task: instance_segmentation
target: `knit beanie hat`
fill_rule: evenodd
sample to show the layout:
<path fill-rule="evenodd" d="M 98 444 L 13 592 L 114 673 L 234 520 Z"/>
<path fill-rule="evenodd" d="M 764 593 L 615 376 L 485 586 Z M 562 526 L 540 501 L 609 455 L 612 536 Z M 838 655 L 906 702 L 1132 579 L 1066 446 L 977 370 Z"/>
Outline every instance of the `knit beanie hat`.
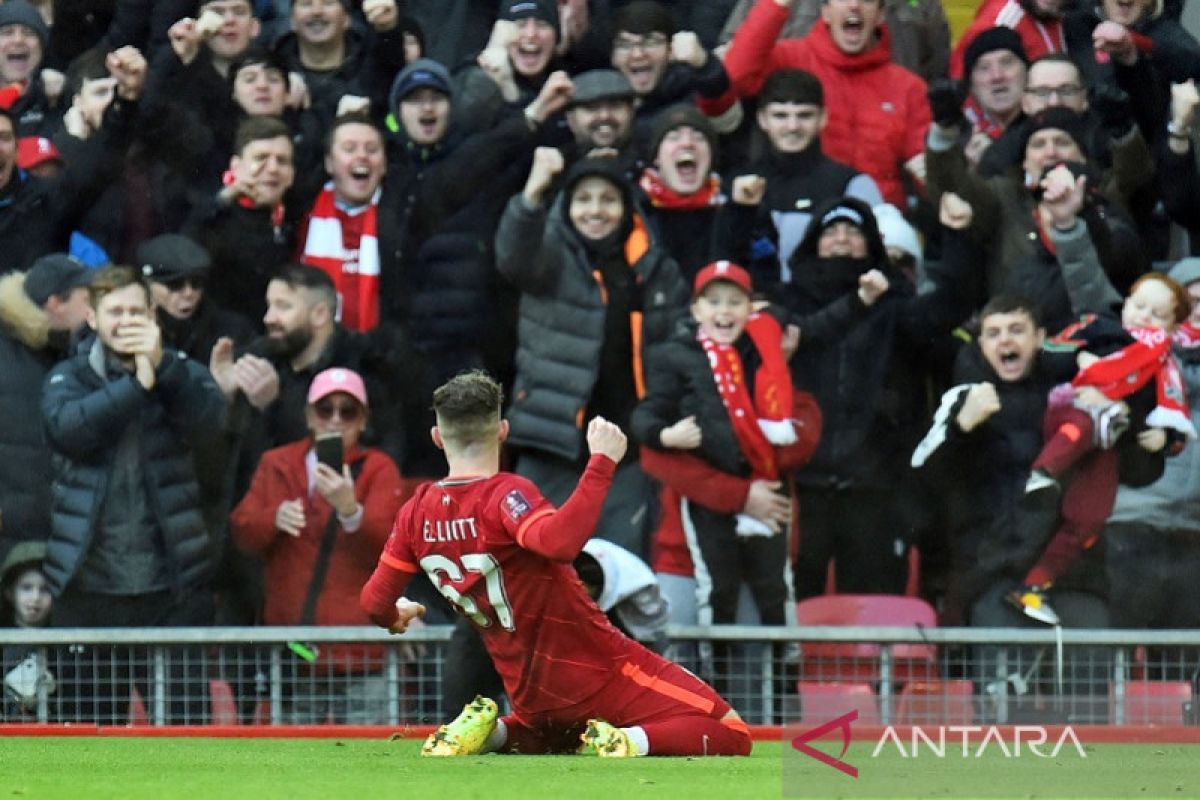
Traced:
<path fill-rule="evenodd" d="M 8 0 L 0 6 L 0 28 L 15 24 L 21 24 L 33 30 L 40 40 L 42 47 L 46 47 L 49 34 L 49 29 L 39 12 L 29 3 L 25 0 Z"/>
<path fill-rule="evenodd" d="M 1056 129 L 1064 131 L 1071 137 L 1084 155 L 1088 156 L 1088 140 L 1086 119 L 1081 115 L 1065 107 L 1047 107 L 1025 121 L 1021 141 L 1020 153 L 1023 155 L 1032 136 L 1039 131 L 1047 129 Z"/>
<path fill-rule="evenodd" d="M 654 117 L 651 128 L 650 147 L 647 155 L 652 161 L 655 157 L 664 137 L 673 129 L 686 126 L 691 127 L 703 135 L 707 141 L 715 162 L 718 145 L 718 140 L 716 132 L 707 116 L 702 113 L 697 107 L 689 103 L 681 103 L 664 110 Z"/>
<path fill-rule="evenodd" d="M 964 79 L 969 82 L 975 65 L 979 58 L 988 53 L 999 50 L 1007 50 L 1012 52 L 1028 67 L 1029 60 L 1020 37 L 1013 29 L 1001 25 L 985 30 L 973 39 L 966 49 L 964 55 Z"/>

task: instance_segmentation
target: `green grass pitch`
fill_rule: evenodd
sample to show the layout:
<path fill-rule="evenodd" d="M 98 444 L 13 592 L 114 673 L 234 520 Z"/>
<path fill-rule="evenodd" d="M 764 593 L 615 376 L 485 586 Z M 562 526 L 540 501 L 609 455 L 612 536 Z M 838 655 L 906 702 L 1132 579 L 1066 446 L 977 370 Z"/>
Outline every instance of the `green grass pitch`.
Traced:
<path fill-rule="evenodd" d="M 237 739 L 97 737 L 10 737 L 0 740 L 0 799 L 38 800 L 45 798 L 141 800 L 228 798 L 255 800 L 325 798 L 435 800 L 439 799 L 564 798 L 623 800 L 640 797 L 701 799 L 776 798 L 785 797 L 783 744 L 758 741 L 750 758 L 604 760 L 582 756 L 489 756 L 459 759 L 420 759 L 418 740 L 388 741 L 361 739 Z M 1093 745 L 1086 762 L 1059 758 L 1056 764 L 995 758 L 944 760 L 902 759 L 894 754 L 871 760 L 871 745 L 856 743 L 845 758 L 860 768 L 860 779 L 851 783 L 823 765 L 788 754 L 788 796 L 796 796 L 797 775 L 804 782 L 799 797 L 929 797 L 1004 796 L 1007 787 L 1014 797 L 1200 797 L 1200 747 L 1181 745 Z M 964 794 L 954 790 L 964 782 L 991 788 L 988 792 Z"/>

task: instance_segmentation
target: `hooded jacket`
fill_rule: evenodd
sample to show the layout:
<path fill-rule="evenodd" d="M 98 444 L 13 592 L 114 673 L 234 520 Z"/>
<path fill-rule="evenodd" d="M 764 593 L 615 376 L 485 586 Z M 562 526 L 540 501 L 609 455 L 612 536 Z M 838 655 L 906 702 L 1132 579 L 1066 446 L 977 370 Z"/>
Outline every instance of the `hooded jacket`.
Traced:
<path fill-rule="evenodd" d="M 567 218 L 570 188 L 598 165 L 587 159 L 573 167 L 550 210 L 528 208 L 521 193 L 510 199 L 496 235 L 497 269 L 522 292 L 519 309 L 517 371 L 507 417 L 511 427 L 509 442 L 574 461 L 583 453 L 585 419 L 600 377 L 607 319 L 608 293 L 594 259 Z M 633 290 L 641 310 L 629 316 L 635 387 L 641 383 L 643 350 L 668 338 L 686 309 L 689 292 L 674 261 L 650 236 L 633 209 L 632 192 L 626 182 L 612 173 L 605 175 L 623 190 L 628 226 L 622 253 L 634 275 Z"/>

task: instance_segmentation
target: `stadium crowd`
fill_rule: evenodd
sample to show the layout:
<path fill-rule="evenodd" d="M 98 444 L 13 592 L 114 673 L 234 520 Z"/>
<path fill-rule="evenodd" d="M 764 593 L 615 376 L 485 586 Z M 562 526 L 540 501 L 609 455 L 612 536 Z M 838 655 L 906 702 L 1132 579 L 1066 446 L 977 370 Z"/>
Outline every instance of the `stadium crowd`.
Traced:
<path fill-rule="evenodd" d="M 955 46 L 939 0 L 290 0 L 113 0 L 79 4 L 6 0 L 0 7 L 0 555 L 5 625 L 110 626 L 369 624 L 357 602 L 403 500 L 446 468 L 430 436 L 432 390 L 463 370 L 485 369 L 506 387 L 507 464 L 560 505 L 587 465 L 586 426 L 600 415 L 632 436 L 594 533 L 650 564 L 678 622 L 737 620 L 739 586 L 750 588 L 743 612 L 773 625 L 793 620 L 793 602 L 827 592 L 921 594 L 949 625 L 1199 626 L 1200 449 L 1192 442 L 1200 391 L 1200 171 L 1194 150 L 1200 45 L 1179 23 L 1182 1 L 985 0 Z M 1094 452 L 1051 475 L 1039 458 L 1066 404 Z M 1092 516 L 1074 534 L 1080 551 L 1049 579 L 1034 567 L 1056 530 L 1073 525 L 1082 487 Z M 1168 290 L 1163 320 L 1129 321 L 1146 273 Z M 338 716 L 368 722 L 383 690 L 365 676 Z M 433 584 L 409 589 L 438 622 L 454 618 Z M 1100 355 L 1121 374 L 1062 393 Z M 320 433 L 342 437 L 337 463 L 317 459 Z M 339 670 L 333 648 L 307 659 L 306 670 Z M 1080 323 L 1111 322 L 1103 344 L 1081 333 Z M 325 719 L 309 698 L 295 705 L 295 719 Z M 29 654 L 4 652 L 6 674 Z"/>

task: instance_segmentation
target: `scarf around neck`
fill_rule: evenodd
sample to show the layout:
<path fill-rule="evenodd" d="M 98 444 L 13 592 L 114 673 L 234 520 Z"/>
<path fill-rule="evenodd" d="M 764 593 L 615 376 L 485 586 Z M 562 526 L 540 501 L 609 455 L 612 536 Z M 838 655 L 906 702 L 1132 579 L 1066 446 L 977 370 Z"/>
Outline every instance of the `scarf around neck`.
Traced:
<path fill-rule="evenodd" d="M 1173 429 L 1190 438 L 1197 438 L 1197 433 L 1191 421 L 1181 373 L 1170 352 L 1171 336 L 1167 331 L 1157 328 L 1129 328 L 1128 333 L 1136 341 L 1124 348 L 1102 358 L 1077 374 L 1071 383 L 1075 386 L 1091 386 L 1098 389 L 1108 398 L 1118 400 L 1134 393 L 1153 379 L 1156 385 L 1156 406 L 1146 419 L 1147 426 Z"/>
<path fill-rule="evenodd" d="M 658 171 L 648 166 L 643 172 L 639 181 L 639 185 L 645 193 L 654 207 L 678 211 L 696 210 L 720 206 L 725 202 L 725 197 L 721 193 L 720 177 L 712 172 L 698 191 L 689 195 L 680 194 L 668 186 Z"/>
<path fill-rule="evenodd" d="M 381 191 L 377 189 L 367 206 L 347 211 L 336 203 L 332 180 L 326 184 L 318 195 L 310 213 L 300 261 L 320 268 L 332 277 L 338 296 L 340 321 L 351 330 L 368 331 L 379 325 L 380 301 L 380 258 L 377 234 L 377 212 Z M 345 241 L 343 225 L 354 221 L 360 225 L 360 237 L 357 243 Z"/>
<path fill-rule="evenodd" d="M 753 399 L 748 391 L 743 363 L 735 344 L 719 344 L 698 331 L 697 337 L 707 356 L 717 388 L 727 412 L 737 441 L 753 472 L 754 478 L 775 479 L 780 475 L 774 446 L 794 443 L 796 439 L 792 425 L 793 395 L 790 373 L 780 345 L 782 330 L 780 324 L 768 314 L 756 313 L 749 318 L 745 330 L 763 361 L 755 374 Z"/>

